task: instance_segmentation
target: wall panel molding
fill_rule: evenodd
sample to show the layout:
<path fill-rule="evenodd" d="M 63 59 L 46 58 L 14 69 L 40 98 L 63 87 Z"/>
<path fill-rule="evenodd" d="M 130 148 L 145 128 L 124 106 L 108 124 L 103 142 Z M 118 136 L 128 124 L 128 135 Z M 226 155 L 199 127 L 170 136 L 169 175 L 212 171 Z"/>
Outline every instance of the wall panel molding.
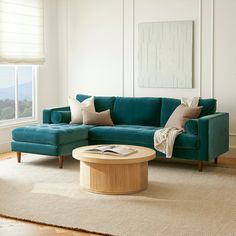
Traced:
<path fill-rule="evenodd" d="M 221 16 L 221 2 L 214 0 L 189 0 L 187 7 L 183 6 L 180 0 L 174 1 L 167 1 L 167 8 L 165 8 L 166 4 L 162 5 L 164 1 L 160 1 L 160 9 L 168 9 L 170 2 L 181 5 L 177 11 L 181 14 L 172 15 L 167 12 L 160 16 L 156 17 L 154 11 L 153 19 L 159 19 L 176 20 L 180 19 L 183 10 L 183 18 L 194 20 L 194 26 L 195 30 L 194 35 L 195 44 L 193 61 L 194 65 L 194 89 L 189 89 L 185 94 L 188 96 L 194 95 L 214 98 L 218 93 L 220 79 L 216 73 L 218 71 L 217 67 L 218 61 L 218 44 L 215 37 L 218 36 L 219 20 Z M 118 19 L 118 23 L 122 28 L 119 27 L 119 35 L 122 37 L 115 45 L 122 45 L 121 49 L 122 51 L 119 55 L 119 59 L 121 58 L 121 65 L 119 71 L 122 70 L 118 77 L 119 82 L 117 90 L 124 96 L 140 96 L 146 93 L 147 96 L 155 94 L 153 89 L 147 90 L 140 90 L 137 84 L 137 71 L 138 62 L 137 39 L 138 22 L 142 22 L 142 19 L 152 19 L 147 15 L 152 9 L 151 5 L 148 9 L 142 16 L 142 6 L 145 6 L 145 1 L 127 0 L 120 0 L 118 6 L 120 7 L 115 11 L 123 14 Z M 73 38 L 72 17 L 69 15 L 73 14 L 73 4 L 77 1 L 69 0 L 65 0 L 67 7 L 64 11 L 67 16 L 67 21 L 65 29 L 67 34 L 65 49 L 67 63 L 65 63 L 65 76 L 66 78 L 64 91 L 67 97 L 73 89 L 73 81 L 77 80 L 73 76 Z M 182 96 L 182 94 L 178 93 L 178 89 L 172 89 L 169 96 Z M 147 1 L 156 7 L 159 7 L 159 1 Z M 236 133 L 230 132 L 231 139 L 235 139 Z M 162 94 L 168 95 L 168 89 L 166 93 L 164 88 L 160 90 Z M 190 10 L 190 14 L 185 14 L 185 9 Z M 230 4 L 228 9 L 234 5 Z"/>
<path fill-rule="evenodd" d="M 215 67 L 214 62 L 215 46 L 215 41 L 214 43 L 215 37 L 215 0 L 211 0 L 211 84 L 210 93 L 212 98 L 214 98 L 214 65 Z"/>
<path fill-rule="evenodd" d="M 135 97 L 135 54 L 136 56 L 135 51 L 135 0 L 133 0 L 133 79 L 132 83 L 133 81 L 132 85 L 133 85 L 132 91 L 133 93 L 133 97 Z"/>
<path fill-rule="evenodd" d="M 124 65 L 125 61 L 124 57 L 125 55 L 124 40 L 125 40 L 124 29 L 125 26 L 124 25 L 125 18 L 123 17 L 125 17 L 124 14 L 125 8 L 124 10 L 125 5 L 124 7 L 124 1 L 126 0 L 122 0 L 122 95 L 124 98 L 125 92 L 125 84 Z"/>
<path fill-rule="evenodd" d="M 198 23 L 199 33 L 198 39 L 199 41 L 199 49 L 198 51 L 199 55 L 199 59 L 198 63 L 199 63 L 198 67 L 199 79 L 198 77 L 199 81 L 199 97 L 201 97 L 202 93 L 202 0 L 199 0 L 198 3 L 199 6 L 198 11 L 199 25 Z M 193 54 L 194 56 L 194 52 L 193 50 Z"/>
<path fill-rule="evenodd" d="M 66 41 L 67 39 L 66 52 L 66 61 L 67 59 L 66 68 L 66 78 L 67 76 L 66 81 L 67 79 L 66 84 L 66 95 L 68 99 L 69 93 L 69 88 L 70 72 L 70 63 L 69 65 L 70 61 L 70 0 L 67 0 L 66 18 L 67 22 L 66 26 L 67 36 Z"/>
<path fill-rule="evenodd" d="M 199 84 L 198 93 L 198 94 L 201 98 L 202 92 L 202 0 L 198 0 L 198 21 L 199 19 L 198 26 L 199 31 L 198 40 L 199 40 L 198 47 L 198 70 L 199 75 L 195 83 L 193 83 L 193 86 L 197 86 L 196 85 L 197 80 Z M 135 8 L 135 4 L 136 0 L 132 0 L 133 2 L 133 76 L 132 80 L 133 84 L 133 96 L 134 98 L 136 94 L 135 93 L 136 80 L 135 76 L 135 55 L 136 57 L 135 48 L 135 42 L 136 38 L 135 36 L 136 30 L 135 32 L 136 25 Z M 194 33 L 194 39 L 195 37 L 195 31 Z M 194 64 L 194 60 L 193 58 L 193 62 Z M 193 50 L 195 50 L 194 47 Z M 194 56 L 194 51 L 193 54 Z M 193 70 L 194 72 L 194 67 Z M 215 0 L 211 0 L 213 1 Z"/>

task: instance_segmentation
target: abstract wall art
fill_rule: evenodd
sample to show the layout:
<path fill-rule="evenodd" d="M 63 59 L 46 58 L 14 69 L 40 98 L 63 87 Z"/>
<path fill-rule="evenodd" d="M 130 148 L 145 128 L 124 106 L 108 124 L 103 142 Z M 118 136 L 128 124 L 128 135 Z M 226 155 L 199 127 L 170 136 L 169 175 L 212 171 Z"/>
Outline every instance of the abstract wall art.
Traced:
<path fill-rule="evenodd" d="M 172 22 L 164 22 L 140 23 L 138 27 L 138 83 L 139 87 L 148 87 L 171 88 L 192 88 L 193 86 L 193 21 L 174 21 Z"/>

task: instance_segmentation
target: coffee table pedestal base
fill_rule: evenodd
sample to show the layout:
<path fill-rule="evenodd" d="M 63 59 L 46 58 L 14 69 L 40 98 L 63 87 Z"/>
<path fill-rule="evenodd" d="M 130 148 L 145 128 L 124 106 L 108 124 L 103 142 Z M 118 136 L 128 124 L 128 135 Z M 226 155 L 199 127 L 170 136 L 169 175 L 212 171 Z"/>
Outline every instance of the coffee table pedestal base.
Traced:
<path fill-rule="evenodd" d="M 80 161 L 80 186 L 88 191 L 104 194 L 126 194 L 135 193 L 146 189 L 148 184 L 148 162 L 133 163 L 127 164 L 108 164 L 92 163 Z"/>

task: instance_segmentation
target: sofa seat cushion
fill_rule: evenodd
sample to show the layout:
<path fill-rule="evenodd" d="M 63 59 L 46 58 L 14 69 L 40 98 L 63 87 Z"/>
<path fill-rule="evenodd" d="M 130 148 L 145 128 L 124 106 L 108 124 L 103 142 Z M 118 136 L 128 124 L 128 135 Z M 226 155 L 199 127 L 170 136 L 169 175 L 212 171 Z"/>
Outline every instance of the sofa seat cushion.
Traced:
<path fill-rule="evenodd" d="M 136 145 L 145 146 L 153 148 L 154 146 L 154 142 L 153 140 L 155 131 L 161 128 L 159 127 L 149 126 L 127 125 L 117 125 L 112 127 L 106 126 L 98 127 L 94 127 L 89 130 L 89 142 L 92 144 L 113 143 L 124 144 Z M 189 149 L 197 149 L 199 146 L 199 141 L 198 136 L 185 133 L 181 133 L 176 139 L 174 148 Z"/>
<path fill-rule="evenodd" d="M 88 131 L 92 126 L 81 125 L 57 124 L 44 124 L 40 125 L 32 125 L 21 127 L 14 129 L 12 133 L 14 141 L 25 142 L 45 144 L 54 145 L 58 145 L 70 143 L 88 139 Z"/>

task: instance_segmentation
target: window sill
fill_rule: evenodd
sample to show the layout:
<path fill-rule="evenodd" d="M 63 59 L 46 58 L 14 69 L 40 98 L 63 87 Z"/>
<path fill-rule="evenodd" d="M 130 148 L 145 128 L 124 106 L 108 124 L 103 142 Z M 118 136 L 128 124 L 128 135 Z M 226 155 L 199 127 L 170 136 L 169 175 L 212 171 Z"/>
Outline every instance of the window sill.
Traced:
<path fill-rule="evenodd" d="M 23 125 L 34 124 L 40 123 L 39 122 L 39 120 L 35 118 L 20 118 L 20 119 L 8 121 L 3 121 L 1 122 L 0 120 L 0 129 L 3 128 L 11 128 Z"/>

